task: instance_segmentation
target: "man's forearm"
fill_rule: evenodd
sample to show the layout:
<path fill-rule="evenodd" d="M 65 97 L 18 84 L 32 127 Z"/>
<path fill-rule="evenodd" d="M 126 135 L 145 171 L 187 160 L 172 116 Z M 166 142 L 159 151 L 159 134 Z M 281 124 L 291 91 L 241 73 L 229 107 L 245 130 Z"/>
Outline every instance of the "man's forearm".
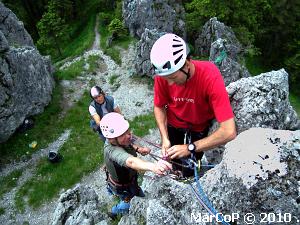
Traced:
<path fill-rule="evenodd" d="M 168 138 L 167 125 L 167 118 L 165 109 L 163 108 L 158 107 L 154 106 L 154 113 L 157 125 L 159 129 L 161 136 L 162 139 L 167 138 Z"/>
<path fill-rule="evenodd" d="M 195 142 L 196 148 L 196 152 L 202 152 L 213 148 L 224 144 L 234 139 L 236 135 L 236 132 L 234 120 L 232 119 L 233 120 L 226 121 L 224 126 L 221 125 L 216 131 L 207 137 L 202 139 Z"/>

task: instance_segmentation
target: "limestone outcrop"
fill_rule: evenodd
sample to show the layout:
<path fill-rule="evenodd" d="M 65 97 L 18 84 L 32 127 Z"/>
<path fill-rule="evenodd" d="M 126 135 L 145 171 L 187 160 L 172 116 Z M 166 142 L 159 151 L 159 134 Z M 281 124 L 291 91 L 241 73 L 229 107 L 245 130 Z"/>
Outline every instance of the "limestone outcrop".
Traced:
<path fill-rule="evenodd" d="M 43 57 L 34 46 L 31 37 L 24 28 L 22 24 L 13 13 L 0 2 L 0 142 L 6 141 L 23 122 L 25 118 L 43 112 L 45 106 L 50 102 L 54 81 L 52 77 L 53 69 L 49 57 Z"/>
<path fill-rule="evenodd" d="M 185 17 L 185 11 L 182 5 L 181 1 L 171 0 L 164 1 L 160 0 L 153 1 L 149 0 L 124 0 L 123 5 L 122 12 L 125 24 L 128 28 L 131 35 L 140 38 L 144 32 L 146 28 L 151 30 L 156 29 L 160 32 L 175 33 L 185 38 L 186 35 L 184 19 Z"/>

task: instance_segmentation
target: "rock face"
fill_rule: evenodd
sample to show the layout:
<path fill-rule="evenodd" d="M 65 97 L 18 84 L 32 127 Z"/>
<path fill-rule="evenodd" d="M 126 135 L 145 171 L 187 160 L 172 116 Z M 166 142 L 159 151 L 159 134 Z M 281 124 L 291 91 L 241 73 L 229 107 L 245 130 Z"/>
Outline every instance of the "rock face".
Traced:
<path fill-rule="evenodd" d="M 96 193 L 92 188 L 85 186 L 78 185 L 73 189 L 69 189 L 59 197 L 59 202 L 53 215 L 52 225 L 76 225 L 87 224 L 85 225 L 95 224 L 107 218 L 105 214 L 100 212 L 101 205 L 99 203 L 98 197 Z"/>
<path fill-rule="evenodd" d="M 300 123 L 296 113 L 291 106 L 288 98 L 289 94 L 288 75 L 284 69 L 273 71 L 249 78 L 243 78 L 236 82 L 230 84 L 227 88 L 228 93 L 230 97 L 232 107 L 236 118 L 238 131 L 241 132 L 252 127 L 260 127 L 277 129 L 290 130 L 300 129 Z"/>
<path fill-rule="evenodd" d="M 211 47 L 209 60 L 215 63 L 219 69 L 223 77 L 226 86 L 233 82 L 238 80 L 241 78 L 249 77 L 251 75 L 250 74 L 246 68 L 242 65 L 238 63 L 239 58 L 235 51 L 237 49 L 233 47 L 230 47 L 234 45 L 232 44 L 227 44 L 227 39 L 219 39 L 212 43 Z M 233 53 L 232 51 L 231 53 L 229 49 L 233 50 Z"/>
<path fill-rule="evenodd" d="M 159 37 L 166 33 L 175 33 L 184 38 L 186 37 L 185 25 L 184 20 L 185 16 L 185 12 L 183 7 L 181 1 L 170 0 L 166 1 L 159 0 L 155 1 L 146 0 L 142 1 L 136 0 L 125 0 L 123 3 L 123 16 L 125 23 L 129 30 L 131 35 L 140 38 L 140 40 L 137 44 L 137 53 L 135 67 L 135 73 L 140 76 L 146 75 L 151 77 L 155 74 L 151 69 L 150 56 L 150 52 L 153 44 Z"/>
<path fill-rule="evenodd" d="M 233 58 L 239 54 L 240 52 L 241 54 L 242 47 L 231 28 L 227 26 L 226 27 L 224 23 L 219 22 L 216 17 L 212 18 L 207 22 L 206 22 L 201 31 L 201 33 L 195 42 L 195 54 L 203 56 L 207 56 L 210 54 L 211 46 L 215 41 L 219 39 L 223 39 L 227 40 L 226 45 L 227 43 L 227 49 L 229 53 L 230 51 L 230 56 Z"/>
<path fill-rule="evenodd" d="M 184 17 L 185 19 L 185 12 L 183 7 L 181 1 L 171 0 L 164 1 L 160 0 L 153 1 L 149 0 L 142 0 L 144 1 L 136 0 L 124 0 L 123 3 L 123 9 L 122 11 L 125 24 L 129 29 L 131 35 L 135 36 L 140 38 L 144 32 L 145 28 L 152 29 L 156 29 L 160 32 L 175 33 L 185 38 L 186 34 L 185 29 Z"/>
<path fill-rule="evenodd" d="M 50 102 L 51 98 L 52 90 L 54 86 L 54 81 L 51 75 L 53 71 L 51 63 L 49 58 L 41 56 L 34 46 L 31 38 L 21 23 L 12 12 L 1 3 L 0 4 L 0 78 L 0 142 L 5 142 L 23 122 L 26 117 L 41 113 L 46 105 Z"/>
<path fill-rule="evenodd" d="M 227 90 L 229 95 L 233 111 L 234 111 L 236 124 L 238 133 L 242 132 L 253 127 L 258 127 L 288 130 L 293 130 L 300 129 L 300 122 L 295 111 L 290 104 L 288 96 L 289 94 L 288 75 L 284 69 L 281 70 L 264 73 L 258 76 L 247 78 L 243 78 L 227 86 Z M 224 150 L 224 146 L 219 146 L 219 147 L 204 153 L 208 161 L 213 164 L 221 162 L 222 154 Z M 217 129 L 217 124 L 213 124 L 215 125 L 210 129 L 210 133 Z"/>
<path fill-rule="evenodd" d="M 218 21 L 217 18 L 211 18 L 203 27 L 201 33 L 195 42 L 195 54 L 203 56 L 209 56 L 209 60 L 214 62 L 218 67 L 223 77 L 226 86 L 232 82 L 236 81 L 241 78 L 250 76 L 249 72 L 244 66 L 240 65 L 239 61 L 241 61 L 243 57 L 243 52 L 242 45 L 240 44 L 231 28 Z"/>
<path fill-rule="evenodd" d="M 165 34 L 164 32 L 158 32 L 156 29 L 150 30 L 146 28 L 144 33 L 143 33 L 139 42 L 137 43 L 136 48 L 137 48 L 137 52 L 135 60 L 135 66 L 136 74 L 143 76 L 144 75 L 149 76 L 153 76 L 154 74 L 154 70 L 153 72 L 150 60 L 150 52 L 153 45 L 158 38 Z"/>
<path fill-rule="evenodd" d="M 0 29 L 1 31 L 4 35 L 10 46 L 29 46 L 34 47 L 33 41 L 31 37 L 28 33 L 24 28 L 23 23 L 19 21 L 15 14 L 10 10 L 4 6 L 2 2 L 0 2 Z"/>
<path fill-rule="evenodd" d="M 243 218 L 245 214 L 251 212 L 258 219 L 261 213 L 280 213 L 283 215 L 299 215 L 299 182 L 300 175 L 299 171 L 300 151 L 300 131 L 288 131 L 259 128 L 253 128 L 242 133 L 233 141 L 227 145 L 222 162 L 214 168 L 208 171 L 200 180 L 203 189 L 217 211 L 225 215 L 232 215 L 234 212 L 239 217 L 234 221 L 237 224 L 246 224 Z M 190 187 L 188 184 L 181 183 L 168 178 L 163 178 L 155 180 L 144 178 L 143 183 L 143 187 L 147 195 L 145 199 L 141 198 L 134 198 L 131 203 L 130 215 L 122 217 L 119 225 L 140 224 L 214 224 L 216 220 L 206 223 L 200 221 L 200 215 L 204 216 L 207 212 L 201 207 Z M 290 224 L 297 224 L 296 219 L 292 216 Z"/>

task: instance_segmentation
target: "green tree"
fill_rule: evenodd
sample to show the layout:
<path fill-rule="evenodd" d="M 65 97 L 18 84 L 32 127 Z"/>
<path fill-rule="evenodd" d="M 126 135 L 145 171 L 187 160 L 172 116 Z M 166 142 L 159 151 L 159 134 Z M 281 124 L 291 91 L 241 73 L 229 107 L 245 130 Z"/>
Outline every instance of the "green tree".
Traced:
<path fill-rule="evenodd" d="M 62 52 L 61 47 L 68 38 L 69 37 L 68 32 L 68 27 L 65 22 L 59 15 L 57 9 L 57 5 L 55 1 L 51 0 L 48 5 L 47 10 L 43 15 L 41 20 L 38 22 L 37 27 L 39 32 L 40 38 L 37 43 L 39 47 L 39 49 L 43 50 L 48 54 L 49 54 L 54 50 L 56 50 L 59 56 L 62 56 Z"/>
<path fill-rule="evenodd" d="M 116 37 L 121 37 L 125 35 L 126 35 L 126 31 L 127 31 L 122 22 L 122 21 L 116 18 L 114 18 L 108 26 L 108 29 L 110 33 L 111 33 L 113 37 L 118 38 Z"/>
<path fill-rule="evenodd" d="M 228 0 L 224 1 L 214 0 L 192 0 L 190 1 L 184 0 L 187 13 L 186 21 L 188 32 L 188 36 L 191 41 L 196 38 L 205 22 L 212 17 L 217 17 L 220 21 L 233 28 L 238 38 L 244 46 L 248 49 L 248 53 L 252 53 L 256 54 L 261 53 L 262 62 L 265 67 L 276 69 L 285 67 L 289 73 L 294 87 L 296 82 L 300 82 L 300 75 L 299 60 L 300 50 L 299 46 L 300 28 L 300 2 L 297 0 Z"/>

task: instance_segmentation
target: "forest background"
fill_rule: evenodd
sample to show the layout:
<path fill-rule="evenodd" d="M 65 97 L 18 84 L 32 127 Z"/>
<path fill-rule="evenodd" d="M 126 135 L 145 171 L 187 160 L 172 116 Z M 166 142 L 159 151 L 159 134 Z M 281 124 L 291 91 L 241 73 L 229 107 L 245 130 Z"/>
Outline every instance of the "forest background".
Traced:
<path fill-rule="evenodd" d="M 300 2 L 296 0 L 228 0 L 224 1 L 212 0 L 182 0 L 186 13 L 187 41 L 192 44 L 198 36 L 204 23 L 210 18 L 216 16 L 218 20 L 233 28 L 239 40 L 243 45 L 245 49 L 246 61 L 244 62 L 252 74 L 256 75 L 260 73 L 281 68 L 285 68 L 290 76 L 290 89 L 293 95 L 300 97 L 300 90 L 298 86 L 300 79 L 300 17 Z M 54 63 L 67 57 L 74 56 L 81 54 L 83 50 L 88 48 L 90 44 L 89 37 L 84 34 L 94 26 L 96 13 L 100 12 L 100 18 L 103 24 L 109 27 L 109 31 L 117 37 L 121 37 L 128 34 L 122 23 L 122 1 L 118 0 L 61 0 L 57 1 L 53 0 L 2 0 L 3 3 L 13 11 L 24 24 L 42 54 L 50 54 Z"/>

